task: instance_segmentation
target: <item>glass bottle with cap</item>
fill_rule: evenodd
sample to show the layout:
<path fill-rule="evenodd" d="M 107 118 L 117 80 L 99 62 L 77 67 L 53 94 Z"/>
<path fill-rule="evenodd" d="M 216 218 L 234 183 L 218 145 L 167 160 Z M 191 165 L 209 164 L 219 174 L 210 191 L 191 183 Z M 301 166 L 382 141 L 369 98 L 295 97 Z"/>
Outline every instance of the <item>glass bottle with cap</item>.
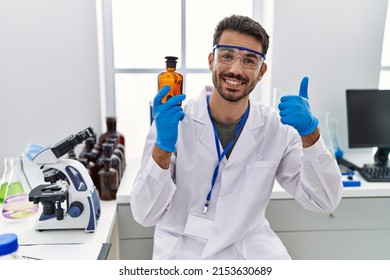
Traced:
<path fill-rule="evenodd" d="M 106 119 L 107 131 L 100 135 L 99 139 L 99 143 L 100 147 L 103 143 L 107 142 L 108 138 L 112 135 L 116 135 L 118 138 L 118 143 L 125 145 L 125 137 L 121 132 L 117 131 L 117 118 L 114 116 L 107 116 Z"/>
<path fill-rule="evenodd" d="M 98 174 L 100 190 L 99 188 L 99 195 L 101 200 L 115 200 L 119 184 L 119 179 L 117 170 L 111 167 L 112 162 L 112 158 L 105 158 L 101 161 L 103 162 L 103 167 L 100 169 Z"/>
<path fill-rule="evenodd" d="M 122 144 L 118 143 L 118 138 L 114 136 L 111 136 L 107 141 L 107 143 L 111 143 L 115 146 L 114 147 L 113 153 L 117 155 L 120 158 L 121 162 L 121 171 L 122 177 L 126 166 L 126 160 L 124 151 L 124 147 Z"/>
<path fill-rule="evenodd" d="M 166 61 L 166 70 L 162 72 L 158 75 L 158 91 L 160 91 L 164 86 L 168 85 L 170 86 L 170 90 L 164 98 L 163 96 L 162 103 L 164 103 L 170 98 L 176 95 L 182 94 L 183 84 L 183 75 L 180 73 L 176 71 L 176 66 L 178 58 L 174 56 L 167 56 L 165 57 Z"/>
<path fill-rule="evenodd" d="M 104 166 L 103 159 L 108 158 L 112 160 L 111 167 L 113 167 L 118 173 L 119 183 L 122 177 L 122 164 L 120 159 L 117 155 L 113 153 L 114 149 L 114 144 L 110 143 L 105 143 L 101 145 L 103 150 L 102 155 L 98 158 L 97 162 L 96 162 L 99 168 L 99 170 L 103 168 Z"/>
<path fill-rule="evenodd" d="M 94 137 L 90 137 L 85 140 L 85 144 L 82 150 L 79 155 L 79 159 L 87 157 L 84 154 L 91 153 L 90 157 L 92 157 L 88 160 L 91 160 L 95 162 L 98 158 L 100 153 L 95 147 L 96 141 Z"/>
<path fill-rule="evenodd" d="M 17 252 L 19 247 L 17 235 L 12 233 L 6 233 L 4 234 L 0 234 L 0 260 L 19 260 L 24 259 L 20 256 L 19 256 Z"/>

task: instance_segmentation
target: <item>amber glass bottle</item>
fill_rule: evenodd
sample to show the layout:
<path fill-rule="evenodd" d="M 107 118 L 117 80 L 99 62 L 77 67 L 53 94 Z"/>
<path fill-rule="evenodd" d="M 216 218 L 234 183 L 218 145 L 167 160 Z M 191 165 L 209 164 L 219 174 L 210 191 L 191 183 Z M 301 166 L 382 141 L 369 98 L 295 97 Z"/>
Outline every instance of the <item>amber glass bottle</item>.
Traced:
<path fill-rule="evenodd" d="M 101 145 L 103 149 L 101 156 L 97 159 L 97 164 L 99 168 L 99 170 L 104 167 L 103 166 L 103 162 L 105 158 L 110 158 L 112 161 L 110 166 L 116 170 L 117 169 L 119 182 L 120 182 L 122 175 L 122 164 L 120 159 L 117 155 L 113 153 L 114 151 L 114 144 L 110 143 L 105 143 Z"/>
<path fill-rule="evenodd" d="M 96 156 L 93 152 L 89 152 L 84 154 L 84 158 L 81 159 L 87 159 L 87 164 L 86 166 L 87 168 L 90 172 L 91 178 L 96 188 L 99 190 L 98 174 L 99 170 L 99 165 L 95 162 L 96 160 Z"/>
<path fill-rule="evenodd" d="M 103 161 L 103 167 L 99 170 L 98 174 L 100 191 L 99 192 L 99 196 L 101 200 L 114 200 L 116 199 L 116 195 L 118 188 L 119 184 L 118 175 L 118 171 L 111 167 L 112 160 L 109 158 L 105 158 Z"/>
<path fill-rule="evenodd" d="M 90 153 L 91 153 L 91 158 L 88 160 L 91 160 L 95 162 L 98 158 L 100 153 L 95 147 L 95 138 L 91 137 L 85 140 L 85 145 L 79 155 L 79 159 L 84 158 L 85 158 L 85 154 Z"/>
<path fill-rule="evenodd" d="M 116 135 L 118 138 L 118 143 L 119 143 L 125 146 L 125 138 L 123 134 L 122 133 L 117 131 L 117 118 L 113 116 L 107 116 L 106 119 L 107 131 L 100 135 L 99 140 L 99 145 L 101 146 L 103 143 L 107 142 L 108 138 L 112 135 Z"/>
<path fill-rule="evenodd" d="M 118 138 L 114 136 L 110 136 L 110 137 L 107 141 L 107 143 L 111 143 L 115 146 L 114 147 L 113 153 L 117 155 L 120 158 L 121 162 L 121 171 L 122 177 L 126 166 L 126 161 L 124 151 L 124 147 L 122 144 L 118 143 Z"/>
<path fill-rule="evenodd" d="M 176 71 L 177 57 L 171 56 L 167 56 L 165 57 L 166 61 L 166 71 L 161 72 L 158 76 L 158 91 L 162 89 L 165 85 L 169 85 L 170 86 L 170 90 L 167 94 L 162 100 L 162 103 L 164 103 L 170 98 L 176 95 L 182 94 L 183 82 L 183 75 Z"/>

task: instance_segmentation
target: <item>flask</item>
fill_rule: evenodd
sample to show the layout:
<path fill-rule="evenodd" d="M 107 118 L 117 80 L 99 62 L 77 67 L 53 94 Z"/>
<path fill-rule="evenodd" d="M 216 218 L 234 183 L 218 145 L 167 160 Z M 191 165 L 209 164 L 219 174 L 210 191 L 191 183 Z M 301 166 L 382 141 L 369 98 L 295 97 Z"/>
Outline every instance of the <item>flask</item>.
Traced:
<path fill-rule="evenodd" d="M 183 78 L 182 74 L 176 71 L 177 57 L 171 56 L 167 56 L 165 57 L 166 61 L 166 71 L 161 72 L 158 76 L 158 91 L 160 91 L 164 86 L 168 85 L 170 86 L 170 90 L 165 97 L 164 96 L 161 102 L 164 103 L 170 98 L 176 95 L 182 94 L 183 82 Z M 181 101 L 180 104 L 181 106 Z"/>
<path fill-rule="evenodd" d="M 19 256 L 17 252 L 19 247 L 18 242 L 17 235 L 12 233 L 6 233 L 4 234 L 0 234 L 0 260 L 20 260 L 24 259 L 20 256 Z"/>
<path fill-rule="evenodd" d="M 118 138 L 118 143 L 125 145 L 125 138 L 123 134 L 117 131 L 117 118 L 113 116 L 107 116 L 106 119 L 107 131 L 100 136 L 99 139 L 99 144 L 100 146 L 107 141 L 110 136 L 112 135 L 116 135 Z"/>
<path fill-rule="evenodd" d="M 324 111 L 326 112 L 316 112 L 316 114 L 319 120 L 319 124 L 318 125 L 321 135 L 323 138 L 326 146 L 328 150 L 332 155 L 334 158 L 335 156 L 335 151 L 331 133 L 329 125 L 329 116 L 330 112 L 328 111 Z"/>
<path fill-rule="evenodd" d="M 12 167 L 14 159 L 15 158 L 4 158 L 4 164 L 5 168 L 4 171 L 0 184 L 0 205 L 3 204 L 8 183 L 10 179 L 11 174 L 13 167 Z"/>
<path fill-rule="evenodd" d="M 6 187 L 4 196 L 4 200 L 2 210 L 2 214 L 8 221 L 19 220 L 29 217 L 37 212 L 39 205 L 29 201 L 29 192 L 32 190 L 23 169 L 23 162 L 22 157 L 10 157 L 5 160 L 12 162 L 6 165 L 11 167 L 11 169 L 9 177 L 5 183 Z"/>
<path fill-rule="evenodd" d="M 335 157 L 338 158 L 342 158 L 344 154 L 343 150 L 339 133 L 339 123 L 338 119 L 334 118 L 330 118 L 329 121 L 329 128 L 331 135 L 334 149 Z"/>
<path fill-rule="evenodd" d="M 119 184 L 119 179 L 117 170 L 111 167 L 112 162 L 112 158 L 104 158 L 103 161 L 103 166 L 99 171 L 98 175 L 99 179 L 99 185 L 100 187 L 99 196 L 101 200 L 115 200 Z"/>

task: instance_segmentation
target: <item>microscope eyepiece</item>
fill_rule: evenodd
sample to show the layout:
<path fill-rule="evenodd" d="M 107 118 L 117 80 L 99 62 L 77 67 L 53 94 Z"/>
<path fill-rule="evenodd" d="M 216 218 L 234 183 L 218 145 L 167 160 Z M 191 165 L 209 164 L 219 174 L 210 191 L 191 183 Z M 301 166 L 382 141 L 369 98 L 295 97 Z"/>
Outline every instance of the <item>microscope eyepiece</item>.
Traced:
<path fill-rule="evenodd" d="M 88 138 L 93 136 L 94 132 L 94 131 L 92 127 L 88 127 L 74 135 L 71 135 L 51 147 L 51 149 L 54 154 L 57 158 L 59 158 L 70 151 L 70 150 L 74 149 L 74 147 L 81 143 Z"/>
<path fill-rule="evenodd" d="M 78 144 L 79 144 L 87 139 L 91 137 L 93 137 L 94 133 L 94 131 L 92 127 L 89 127 L 85 129 L 86 130 L 81 131 L 74 136 L 81 142 L 77 143 Z"/>

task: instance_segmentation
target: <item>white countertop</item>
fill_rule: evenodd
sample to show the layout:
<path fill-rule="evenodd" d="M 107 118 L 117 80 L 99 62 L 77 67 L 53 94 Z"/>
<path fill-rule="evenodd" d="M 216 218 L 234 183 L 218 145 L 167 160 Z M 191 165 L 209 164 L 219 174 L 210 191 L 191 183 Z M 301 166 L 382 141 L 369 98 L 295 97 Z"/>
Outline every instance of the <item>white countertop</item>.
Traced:
<path fill-rule="evenodd" d="M 18 253 L 19 256 L 22 256 L 28 259 L 49 260 L 95 260 L 99 255 L 103 245 L 100 243 L 85 243 L 81 244 L 65 244 L 57 245 L 53 244 L 47 245 L 23 245 L 19 246 Z"/>
<path fill-rule="evenodd" d="M 86 232 L 82 229 L 62 230 L 50 230 L 38 231 L 34 229 L 35 224 L 40 214 L 40 210 L 32 216 L 22 220 L 14 221 L 9 221 L 0 214 L 0 233 L 5 233 L 10 232 L 18 234 L 18 241 L 20 245 L 30 245 L 39 244 L 44 245 L 57 244 L 72 244 L 95 243 L 108 243 L 112 231 L 116 216 L 116 201 L 100 201 L 101 205 L 101 215 L 98 221 L 96 231 L 91 233 Z"/>
<path fill-rule="evenodd" d="M 343 196 L 344 198 L 353 197 L 377 197 L 390 196 L 390 183 L 376 183 L 366 182 L 357 172 L 356 176 L 361 182 L 361 186 L 357 187 L 345 187 Z M 117 194 L 117 204 L 130 204 L 130 194 L 132 186 L 140 165 L 140 158 L 129 158 L 127 161 L 127 166 L 122 179 L 120 187 Z M 373 162 L 373 155 L 370 149 L 358 149 L 358 150 L 346 153 L 343 158 L 361 167 L 365 163 L 369 163 Z M 271 197 L 271 199 L 288 199 L 293 197 L 285 191 L 276 181 L 274 187 Z"/>
<path fill-rule="evenodd" d="M 35 223 L 39 217 L 41 209 L 32 216 L 23 220 L 10 222 L 0 215 L 0 233 L 14 233 L 18 235 L 19 250 L 19 254 L 40 259 L 55 259 L 70 260 L 74 259 L 81 260 L 85 259 L 90 260 L 97 260 L 104 243 L 108 243 L 115 223 L 117 205 L 115 200 L 111 201 L 100 201 L 101 205 L 101 215 L 98 221 L 96 230 L 91 233 L 81 229 L 57 230 L 52 230 L 38 231 L 34 229 Z"/>

